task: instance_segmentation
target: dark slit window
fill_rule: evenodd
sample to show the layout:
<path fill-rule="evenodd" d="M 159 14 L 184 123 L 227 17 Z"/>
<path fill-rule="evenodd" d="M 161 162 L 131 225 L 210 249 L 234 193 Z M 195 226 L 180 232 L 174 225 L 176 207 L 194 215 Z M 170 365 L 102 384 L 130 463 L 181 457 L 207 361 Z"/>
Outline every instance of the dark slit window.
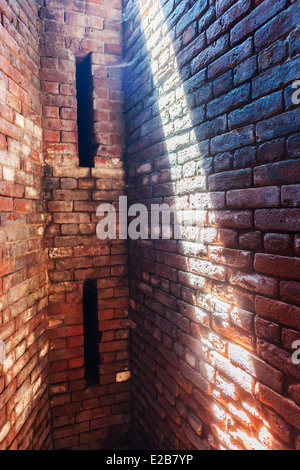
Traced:
<path fill-rule="evenodd" d="M 101 334 L 98 331 L 98 307 L 97 284 L 97 279 L 89 279 L 84 281 L 83 288 L 83 316 L 84 338 L 84 355 L 85 377 L 87 386 L 99 384 L 99 342 L 101 338 Z"/>
<path fill-rule="evenodd" d="M 78 136 L 79 166 L 84 167 L 94 167 L 94 157 L 93 134 L 93 87 L 91 61 L 91 54 L 82 59 L 77 59 L 76 64 L 76 79 L 77 101 L 77 114 Z"/>

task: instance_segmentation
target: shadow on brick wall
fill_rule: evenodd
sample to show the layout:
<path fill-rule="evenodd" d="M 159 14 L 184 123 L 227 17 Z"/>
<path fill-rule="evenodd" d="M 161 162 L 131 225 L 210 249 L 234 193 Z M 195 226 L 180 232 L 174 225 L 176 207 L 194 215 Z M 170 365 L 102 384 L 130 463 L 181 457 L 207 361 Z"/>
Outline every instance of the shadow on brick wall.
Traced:
<path fill-rule="evenodd" d="M 259 220 L 271 213 L 270 208 L 280 208 L 280 193 L 275 180 L 260 184 L 259 179 L 265 168 L 259 169 L 257 163 L 267 163 L 266 150 L 256 142 L 261 139 L 255 132 L 254 122 L 282 112 L 281 92 L 268 98 L 269 106 L 262 102 L 252 104 L 251 84 L 257 84 L 257 58 L 253 51 L 253 38 L 243 35 L 243 31 L 234 30 L 237 36 L 235 47 L 230 47 L 228 28 L 236 15 L 244 16 L 250 12 L 250 2 L 243 2 L 240 11 L 231 10 L 232 18 L 222 8 L 219 1 L 216 21 L 216 9 L 205 2 L 178 2 L 174 10 L 172 1 L 139 6 L 138 2 L 128 2 L 125 7 L 124 39 L 126 58 L 134 64 L 125 69 L 125 111 L 126 119 L 128 194 L 131 203 L 144 203 L 150 212 L 151 204 L 176 204 L 178 209 L 186 209 L 187 222 L 182 232 L 182 240 L 150 239 L 130 241 L 130 281 L 132 332 L 131 355 L 133 375 L 133 401 L 136 431 L 147 437 L 154 449 L 201 449 L 218 448 L 241 449 L 290 448 L 295 420 L 284 407 L 299 414 L 299 407 L 284 393 L 284 373 L 289 375 L 288 383 L 294 384 L 300 374 L 291 359 L 291 343 L 280 346 L 280 322 L 288 328 L 300 329 L 298 323 L 284 319 L 279 312 L 281 308 L 294 311 L 294 307 L 277 301 L 281 271 L 265 267 L 261 258 L 270 258 L 263 242 L 265 231 L 294 230 L 294 225 L 263 224 Z M 279 125 L 278 135 L 285 132 Z M 292 247 L 292 233 L 289 242 Z"/>

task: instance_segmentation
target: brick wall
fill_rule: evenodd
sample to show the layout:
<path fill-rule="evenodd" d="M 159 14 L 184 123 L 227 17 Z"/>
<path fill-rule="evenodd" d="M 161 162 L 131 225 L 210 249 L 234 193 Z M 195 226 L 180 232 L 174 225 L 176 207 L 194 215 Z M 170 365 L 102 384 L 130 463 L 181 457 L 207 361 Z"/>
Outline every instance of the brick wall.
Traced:
<path fill-rule="evenodd" d="M 38 2 L 21 0 L 15 1 L 1 0 L 0 7 L 0 194 L 1 227 L 0 232 L 1 245 L 0 252 L 0 281 L 1 287 L 0 340 L 5 343 L 5 362 L 0 368 L 0 449 L 29 449 L 50 448 L 50 418 L 47 383 L 48 369 L 47 353 L 49 348 L 46 332 L 46 323 L 45 312 L 47 304 L 46 275 L 46 254 L 43 242 L 43 233 L 45 221 L 41 189 L 42 183 L 42 150 L 41 107 L 39 73 L 39 39 Z"/>
<path fill-rule="evenodd" d="M 41 43 L 41 75 L 43 96 L 44 182 L 45 198 L 47 202 L 47 219 L 46 238 L 49 251 L 49 286 L 48 327 L 50 346 L 49 358 L 50 366 L 49 387 L 53 429 L 54 449 L 97 449 L 120 444 L 130 428 L 129 334 L 127 268 L 127 247 L 124 240 L 99 240 L 96 234 L 96 226 L 100 219 L 96 214 L 97 207 L 103 203 L 112 203 L 118 210 L 118 197 L 126 193 L 125 176 L 122 159 L 124 143 L 123 124 L 122 68 L 117 65 L 121 63 L 121 25 L 122 13 L 120 1 L 66 1 L 46 0 L 45 5 L 41 10 L 43 20 L 43 31 Z M 91 54 L 93 125 L 93 140 L 95 151 L 94 168 L 79 167 L 77 121 L 76 78 L 76 60 Z M 97 279 L 99 331 L 103 334 L 100 345 L 100 385 L 86 386 L 84 362 L 84 345 L 82 299 L 84 279 Z"/>
<path fill-rule="evenodd" d="M 48 200 L 49 222 L 47 229 L 47 236 L 49 249 L 49 285 L 48 330 L 50 342 L 50 398 L 53 420 L 53 436 L 55 448 L 77 448 L 84 449 L 103 448 L 122 442 L 122 435 L 128 433 L 130 421 L 129 338 L 127 263 L 127 246 L 120 240 L 107 241 L 98 239 L 96 233 L 96 210 L 100 203 L 114 201 L 115 193 L 122 194 L 117 169 L 108 181 L 105 170 L 94 168 L 67 168 L 53 168 L 53 176 L 47 180 L 49 184 L 47 194 Z M 84 279 L 97 279 L 99 330 L 102 334 L 100 346 L 100 384 L 87 387 L 85 377 L 84 354 L 83 315 L 82 305 L 83 283 Z"/>
<path fill-rule="evenodd" d="M 132 433 L 131 410 L 132 405 L 136 442 L 142 437 L 154 449 L 299 449 L 299 365 L 292 363 L 293 343 L 299 339 L 299 108 L 292 102 L 293 84 L 298 78 L 299 46 L 298 35 L 299 0 L 210 0 L 124 1 L 123 14 L 120 0 L 44 0 L 0 0 L 0 194 L 1 222 L 0 277 L 1 289 L 0 340 L 5 343 L 5 361 L 0 366 L 0 449 L 118 449 Z M 98 205 L 111 202 L 118 213 L 118 197 L 127 193 L 131 202 L 176 204 L 187 216 L 182 239 L 130 240 L 129 273 L 126 240 L 100 240 L 96 235 Z M 79 166 L 75 62 L 91 54 L 94 168 Z M 83 281 L 97 278 L 100 364 L 100 385 L 85 386 L 83 319 Z M 122 37 L 124 41 L 125 73 L 123 78 Z M 128 277 L 130 290 L 130 317 L 128 310 Z M 122 159 L 126 143 L 126 170 Z"/>
<path fill-rule="evenodd" d="M 299 108 L 291 102 L 292 84 L 299 76 L 299 32 L 297 25 L 300 1 L 153 0 L 145 2 L 126 1 L 124 8 L 124 39 L 126 60 L 125 99 L 128 181 L 128 194 L 131 202 L 176 204 L 178 208 L 190 209 L 191 225 L 185 228 L 182 240 L 139 240 L 130 242 L 130 302 L 133 325 L 131 346 L 134 418 L 137 433 L 144 436 L 154 447 L 164 449 L 299 449 L 299 423 L 300 409 L 299 386 L 299 365 L 292 363 L 293 341 L 300 339 L 299 324 L 299 195 Z M 193 223 L 192 211 L 196 209 L 199 224 Z"/>

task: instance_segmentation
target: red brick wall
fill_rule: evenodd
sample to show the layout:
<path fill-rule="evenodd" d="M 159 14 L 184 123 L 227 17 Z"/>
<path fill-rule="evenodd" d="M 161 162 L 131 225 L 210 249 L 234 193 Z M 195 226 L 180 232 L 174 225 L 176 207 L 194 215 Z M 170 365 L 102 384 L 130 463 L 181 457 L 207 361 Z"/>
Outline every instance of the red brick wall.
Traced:
<path fill-rule="evenodd" d="M 101 220 L 95 216 L 97 208 L 101 203 L 113 203 L 117 210 L 119 195 L 125 195 L 125 175 L 122 159 L 124 142 L 123 125 L 122 69 L 117 65 L 121 63 L 121 1 L 66 1 L 46 0 L 40 16 L 44 19 L 41 50 L 43 105 L 43 124 L 45 175 L 44 183 L 48 214 L 46 235 L 49 252 L 49 295 L 48 322 L 50 346 L 49 358 L 50 366 L 49 387 L 52 416 L 54 448 L 98 449 L 120 444 L 130 428 L 129 331 L 127 267 L 127 248 L 124 240 L 98 240 L 96 233 L 96 224 Z M 78 167 L 76 78 L 75 73 L 77 58 L 84 57 L 91 53 L 92 66 L 94 123 L 93 132 L 96 146 L 95 168 Z M 84 375 L 84 348 L 82 298 L 83 281 L 89 278 L 98 278 L 99 331 L 103 334 L 100 346 L 100 386 L 87 387 Z"/>
<path fill-rule="evenodd" d="M 130 299 L 133 325 L 131 342 L 134 419 L 137 433 L 147 438 L 152 446 L 163 449 L 299 449 L 299 428 L 300 405 L 299 386 L 300 368 L 292 362 L 293 341 L 300 339 L 299 306 L 299 163 L 299 108 L 291 102 L 293 80 L 299 79 L 299 33 L 297 26 L 300 2 L 287 0 L 241 1 L 154 0 L 146 2 L 125 1 L 124 40 L 126 57 L 125 98 L 128 181 L 130 202 L 157 203 L 176 202 L 177 207 L 198 209 L 198 218 L 203 224 L 202 237 L 198 243 L 198 227 L 191 224 L 184 232 L 183 240 L 139 240 L 130 244 Z"/>
<path fill-rule="evenodd" d="M 6 362 L 0 365 L 0 449 L 103 449 L 120 447 L 131 433 L 131 403 L 134 409 L 135 438 L 144 437 L 154 449 L 299 449 L 299 365 L 292 363 L 293 342 L 300 339 L 299 316 L 299 109 L 292 101 L 292 83 L 298 79 L 299 46 L 298 33 L 299 1 L 170 0 L 144 2 L 140 16 L 138 1 L 125 2 L 122 31 L 122 9 L 120 0 L 0 1 L 0 192 L 1 224 L 0 275 L 1 289 L 0 340 L 5 343 Z M 183 240 L 140 240 L 130 242 L 129 274 L 127 270 L 127 244 L 125 240 L 100 241 L 96 235 L 96 208 L 105 201 L 118 208 L 118 197 L 127 193 L 123 156 L 126 137 L 128 195 L 131 202 L 175 204 L 189 210 L 190 225 L 185 228 Z M 77 133 L 75 59 L 91 53 L 92 60 L 95 158 L 95 168 L 79 168 Z M 87 388 L 84 377 L 82 289 L 84 279 L 97 278 L 100 343 L 100 385 Z M 122 74 L 122 33 L 125 44 L 126 74 Z M 192 212 L 195 208 L 201 225 L 193 223 Z M 130 281 L 130 318 L 128 310 L 128 273 Z M 133 376 L 132 398 L 130 372 Z"/>
<path fill-rule="evenodd" d="M 50 416 L 47 385 L 48 367 L 47 355 L 49 347 L 47 338 L 45 310 L 47 305 L 46 268 L 47 257 L 43 241 L 43 232 L 45 222 L 41 188 L 42 184 L 42 152 L 41 107 L 39 73 L 39 39 L 38 2 L 21 0 L 15 1 L 0 0 L 0 184 L 1 238 L 0 259 L 1 309 L 0 318 L 0 340 L 5 343 L 5 362 L 0 368 L 0 449 L 37 449 L 50 447 Z"/>

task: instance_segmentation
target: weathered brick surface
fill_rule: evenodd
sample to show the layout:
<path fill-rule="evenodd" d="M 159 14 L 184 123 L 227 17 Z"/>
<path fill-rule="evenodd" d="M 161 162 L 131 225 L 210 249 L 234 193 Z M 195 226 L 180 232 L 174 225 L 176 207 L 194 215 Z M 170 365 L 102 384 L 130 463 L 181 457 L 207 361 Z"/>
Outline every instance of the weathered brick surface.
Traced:
<path fill-rule="evenodd" d="M 67 2 L 63 8 L 56 2 L 50 1 L 40 10 L 43 18 L 43 34 L 41 43 L 42 69 L 41 75 L 43 96 L 43 117 L 44 151 L 45 163 L 51 166 L 56 165 L 74 166 L 78 165 L 77 132 L 77 109 L 75 76 L 76 60 L 91 54 L 93 81 L 93 108 L 94 112 L 93 137 L 96 149 L 95 165 L 111 167 L 112 157 L 120 158 L 122 154 L 123 142 L 123 123 L 121 115 L 122 103 L 122 68 L 114 66 L 120 61 L 121 27 L 121 4 L 116 2 L 112 5 L 106 2 L 102 5 L 86 0 L 82 1 Z"/>
<path fill-rule="evenodd" d="M 43 233 L 45 221 L 42 193 L 42 136 L 41 121 L 42 105 L 40 97 L 39 66 L 39 41 L 40 23 L 38 17 L 38 3 L 30 0 L 12 2 L 0 1 L 0 15 L 1 19 L 0 34 L 1 39 L 0 56 L 0 195 L 1 216 L 0 283 L 1 289 L 0 338 L 5 344 L 5 362 L 0 367 L 0 449 L 51 449 L 51 434 L 50 411 L 47 386 L 49 370 L 47 358 L 49 343 L 47 337 L 46 312 L 47 300 L 46 277 L 46 253 L 43 242 Z"/>
<path fill-rule="evenodd" d="M 291 101 L 292 82 L 298 79 L 299 44 L 296 37 L 300 34 L 295 23 L 300 1 L 274 0 L 255 1 L 159 2 L 154 0 L 135 10 L 135 2 L 128 0 L 125 4 L 124 47 L 126 59 L 134 62 L 125 69 L 126 158 L 130 201 L 147 203 L 176 203 L 178 207 L 199 211 L 200 228 L 191 222 L 183 233 L 183 240 L 140 240 L 130 242 L 130 271 L 132 335 L 132 357 L 134 420 L 137 430 L 158 448 L 187 449 L 220 448 L 233 449 L 299 449 L 296 436 L 299 432 L 299 392 L 296 385 L 300 367 L 292 362 L 292 342 L 299 337 L 299 234 L 299 107 Z"/>
<path fill-rule="evenodd" d="M 49 257 L 48 271 L 49 281 L 48 331 L 51 350 L 49 354 L 50 372 L 50 399 L 53 421 L 53 444 L 55 449 L 67 448 L 80 449 L 104 448 L 114 441 L 119 443 L 130 429 L 129 330 L 126 244 L 124 240 L 101 241 L 96 236 L 96 226 L 100 219 L 96 217 L 97 207 L 103 202 L 118 204 L 118 197 L 125 194 L 124 170 L 122 161 L 123 141 L 122 100 L 122 68 L 113 66 L 120 62 L 121 26 L 121 2 L 112 2 L 69 1 L 65 3 L 47 0 L 42 10 L 44 30 L 41 49 L 42 63 L 43 118 L 44 144 L 43 150 L 47 176 L 43 179 L 48 212 L 46 234 Z M 91 53 L 93 89 L 93 128 L 94 140 L 97 145 L 94 169 L 78 167 L 76 84 L 75 69 L 76 60 Z M 98 310 L 99 330 L 103 336 L 99 345 L 100 363 L 100 385 L 89 388 L 85 383 L 82 296 L 84 279 L 96 278 L 98 282 Z"/>

